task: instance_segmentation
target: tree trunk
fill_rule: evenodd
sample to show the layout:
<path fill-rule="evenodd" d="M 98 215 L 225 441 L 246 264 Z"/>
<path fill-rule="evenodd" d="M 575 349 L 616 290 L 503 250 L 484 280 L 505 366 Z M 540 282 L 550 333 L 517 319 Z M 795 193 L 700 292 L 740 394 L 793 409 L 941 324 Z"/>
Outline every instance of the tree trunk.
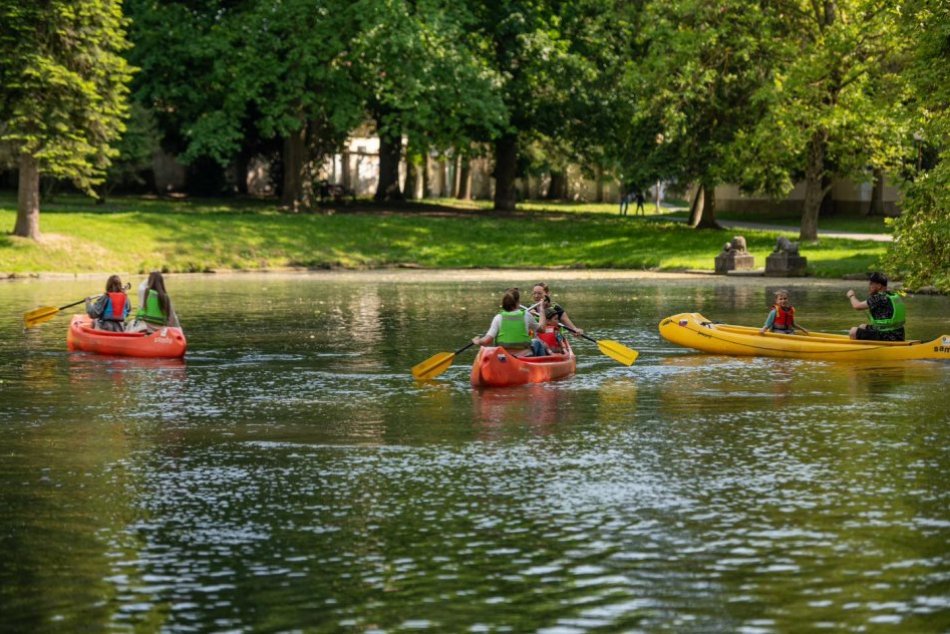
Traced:
<path fill-rule="evenodd" d="M 552 170 L 550 176 L 551 179 L 546 198 L 550 200 L 564 200 L 567 196 L 567 175 L 565 170 Z"/>
<path fill-rule="evenodd" d="M 434 162 L 433 174 L 434 178 L 431 184 L 433 196 L 438 198 L 442 198 L 446 197 L 446 191 L 448 187 L 446 175 L 447 170 L 445 158 L 441 158 Z"/>
<path fill-rule="evenodd" d="M 430 198 L 432 195 L 432 186 L 430 180 L 430 166 L 431 160 L 428 152 L 426 152 L 424 156 L 424 161 L 421 168 L 422 170 L 422 198 Z"/>
<path fill-rule="evenodd" d="M 248 175 L 250 160 L 251 157 L 249 152 L 242 148 L 235 161 L 235 176 L 237 193 L 241 195 L 248 195 Z"/>
<path fill-rule="evenodd" d="M 703 186 L 699 185 L 693 197 L 690 207 L 690 212 L 688 220 L 688 226 L 693 227 L 698 225 L 703 213 L 703 205 L 704 201 L 703 192 Z"/>
<path fill-rule="evenodd" d="M 449 165 L 451 178 L 450 197 L 453 198 L 457 198 L 460 187 L 461 157 L 456 150 L 454 150 L 452 161 Z"/>
<path fill-rule="evenodd" d="M 37 241 L 41 239 L 39 224 L 40 205 L 39 190 L 40 173 L 38 161 L 31 155 L 24 153 L 20 155 L 19 166 L 18 201 L 17 216 L 13 233 L 14 235 L 33 239 Z"/>
<path fill-rule="evenodd" d="M 695 222 L 691 222 L 690 227 L 698 229 L 722 229 L 716 220 L 715 213 L 716 209 L 715 198 L 715 184 L 704 184 L 701 186 L 702 194 L 702 204 L 696 215 Z"/>
<path fill-rule="evenodd" d="M 459 185 L 457 197 L 460 200 L 471 200 L 472 196 L 472 174 L 470 158 L 466 156 L 462 156 L 459 174 Z"/>
<path fill-rule="evenodd" d="M 600 203 L 604 203 L 604 189 L 603 170 L 601 166 L 597 166 L 595 171 L 596 185 L 595 202 Z"/>
<path fill-rule="evenodd" d="M 420 197 L 418 192 L 421 181 L 421 178 L 419 166 L 415 163 L 412 156 L 407 152 L 405 189 L 404 193 L 407 200 L 418 200 Z"/>
<path fill-rule="evenodd" d="M 282 205 L 297 211 L 302 201 L 304 193 L 303 189 L 305 172 L 306 156 L 306 126 L 301 123 L 301 128 L 285 137 L 283 145 L 283 172 Z"/>
<path fill-rule="evenodd" d="M 374 197 L 375 201 L 403 201 L 404 197 L 400 188 L 399 179 L 399 167 L 402 151 L 401 136 L 388 133 L 380 133 L 379 163 L 379 179 L 377 189 Z"/>
<path fill-rule="evenodd" d="M 494 209 L 500 211 L 514 211 L 516 207 L 516 198 L 515 183 L 517 168 L 517 137 L 512 134 L 508 134 L 495 141 L 495 166 L 493 175 L 495 179 Z"/>
<path fill-rule="evenodd" d="M 875 168 L 873 172 L 874 179 L 873 182 L 871 199 L 867 214 L 869 216 L 885 216 L 884 203 L 884 173 L 882 168 Z"/>
<path fill-rule="evenodd" d="M 824 133 L 816 130 L 809 143 L 807 161 L 805 169 L 806 188 L 799 240 L 812 241 L 817 240 L 818 218 L 823 197 L 825 192 L 823 185 L 824 165 Z"/>

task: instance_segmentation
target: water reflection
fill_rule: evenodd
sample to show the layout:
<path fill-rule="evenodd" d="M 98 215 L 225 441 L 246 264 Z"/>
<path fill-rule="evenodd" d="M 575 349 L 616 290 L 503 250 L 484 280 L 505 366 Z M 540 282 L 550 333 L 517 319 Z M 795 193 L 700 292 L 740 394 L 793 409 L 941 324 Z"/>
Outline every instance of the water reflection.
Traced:
<path fill-rule="evenodd" d="M 497 300 L 498 283 L 432 284 L 340 283 L 308 277 L 196 278 L 174 295 L 192 345 L 185 362 L 114 359 L 65 352 L 65 320 L 23 335 L 19 321 L 0 317 L 0 549 L 0 626 L 23 631 L 99 629 L 320 631 L 426 629 L 441 631 L 795 631 L 807 623 L 833 630 L 943 631 L 950 608 L 946 594 L 950 420 L 940 397 L 950 386 L 948 368 L 942 364 L 857 365 L 699 355 L 669 346 L 655 334 L 658 318 L 692 307 L 724 322 L 757 322 L 768 287 L 576 281 L 556 284 L 570 315 L 599 338 L 617 339 L 642 352 L 634 367 L 622 367 L 578 341 L 578 375 L 555 383 L 496 390 L 472 390 L 467 381 L 471 356 L 464 354 L 437 381 L 415 385 L 407 368 L 438 351 L 456 349 L 485 326 Z M 797 303 L 838 328 L 839 289 L 792 288 Z M 915 319 L 939 330 L 950 307 L 948 298 L 929 298 L 915 307 Z M 57 283 L 56 289 L 31 291 L 30 302 L 40 304 L 84 291 L 82 282 Z M 0 300 L 22 301 L 1 284 Z"/>
<path fill-rule="evenodd" d="M 557 383 L 552 384 L 532 384 L 504 389 L 472 389 L 472 399 L 474 410 L 473 423 L 478 431 L 478 437 L 483 440 L 498 439 L 512 433 L 519 436 L 524 433 L 539 436 L 551 434 L 558 423 L 569 424 L 572 417 L 568 409 L 560 406 L 566 395 Z"/>

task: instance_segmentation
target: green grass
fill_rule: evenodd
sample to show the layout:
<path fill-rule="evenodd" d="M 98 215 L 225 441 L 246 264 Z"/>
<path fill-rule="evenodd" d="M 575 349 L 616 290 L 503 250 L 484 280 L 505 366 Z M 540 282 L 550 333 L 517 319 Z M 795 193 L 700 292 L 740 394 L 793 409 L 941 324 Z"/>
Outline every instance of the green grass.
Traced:
<path fill-rule="evenodd" d="M 238 200 L 198 200 L 178 201 L 117 198 L 99 206 L 85 198 L 64 196 L 44 205 L 41 215 L 42 243 L 0 234 L 0 273 L 73 272 L 143 272 L 159 268 L 174 272 L 299 267 L 367 268 L 400 265 L 416 265 L 429 268 L 545 268 L 574 267 L 672 270 L 713 268 L 713 258 L 736 231 L 694 231 L 678 223 L 619 216 L 580 205 L 542 206 L 562 213 L 534 210 L 497 215 L 479 204 L 460 206 L 456 212 L 435 206 L 429 214 L 423 205 L 397 211 L 360 207 L 310 214 L 281 213 L 272 201 Z M 835 277 L 873 269 L 886 248 L 882 243 L 827 239 L 801 250 L 815 276 Z M 758 266 L 762 267 L 777 238 L 774 232 L 742 230 Z M 11 230 L 15 220 L 15 199 L 0 195 L 0 227 Z"/>
<path fill-rule="evenodd" d="M 594 203 L 567 201 L 530 200 L 518 203 L 518 211 L 557 213 L 586 214 L 600 214 L 619 215 L 619 203 Z M 446 198 L 438 198 L 419 201 L 424 204 L 458 206 L 475 210 L 488 211 L 492 210 L 493 202 L 489 200 L 463 201 Z M 685 207 L 688 203 L 680 200 L 665 200 L 661 208 L 660 214 L 667 214 Z M 657 215 L 656 207 L 652 202 L 646 201 L 644 211 L 646 216 Z M 628 213 L 632 216 L 636 207 L 635 202 L 630 208 Z"/>
<path fill-rule="evenodd" d="M 819 231 L 855 232 L 860 233 L 891 233 L 892 229 L 882 216 L 870 216 L 830 215 L 819 218 Z M 801 223 L 801 215 L 766 214 L 751 212 L 723 212 L 716 215 L 717 219 L 782 226 L 794 227 L 796 232 Z M 684 219 L 688 217 L 688 210 L 676 210 L 666 215 Z"/>

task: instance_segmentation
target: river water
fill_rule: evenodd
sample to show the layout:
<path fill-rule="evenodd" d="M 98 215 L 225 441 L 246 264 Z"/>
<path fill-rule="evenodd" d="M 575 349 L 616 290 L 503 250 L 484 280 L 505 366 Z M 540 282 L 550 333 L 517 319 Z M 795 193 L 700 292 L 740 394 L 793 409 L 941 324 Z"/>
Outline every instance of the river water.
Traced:
<path fill-rule="evenodd" d="M 20 316 L 35 306 L 64 304 L 97 291 L 104 279 L 0 283 L 0 571 L 0 628 L 4 631 L 388 631 L 557 632 L 612 631 L 729 632 L 848 631 L 940 632 L 950 630 L 950 365 L 938 362 L 851 364 L 706 356 L 670 345 L 657 335 L 660 318 L 693 309 L 716 321 L 759 325 L 774 282 L 563 279 L 551 289 L 575 322 L 596 337 L 616 339 L 642 353 L 633 367 L 622 367 L 579 340 L 577 376 L 547 385 L 477 391 L 468 385 L 471 349 L 433 383 L 415 384 L 408 368 L 436 352 L 456 349 L 486 329 L 508 280 L 415 281 L 415 276 L 351 275 L 169 276 L 168 285 L 190 342 L 184 362 L 107 358 L 65 351 L 66 315 L 25 333 Z M 800 282 L 788 286 L 803 326 L 840 332 L 862 320 L 844 298 L 845 284 Z M 929 339 L 948 332 L 948 297 L 909 297 L 909 336 Z M 535 279 L 514 273 L 510 283 L 528 287 Z"/>

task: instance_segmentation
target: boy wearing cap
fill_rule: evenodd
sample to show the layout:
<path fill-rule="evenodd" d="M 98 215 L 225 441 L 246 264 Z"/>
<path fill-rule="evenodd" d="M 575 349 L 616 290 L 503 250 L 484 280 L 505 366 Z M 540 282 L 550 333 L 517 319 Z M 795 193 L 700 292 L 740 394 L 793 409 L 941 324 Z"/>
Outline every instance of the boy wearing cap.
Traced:
<path fill-rule="evenodd" d="M 861 340 L 894 341 L 905 341 L 904 325 L 905 321 L 905 307 L 900 295 L 887 291 L 888 280 L 882 273 L 876 272 L 869 275 L 869 298 L 865 301 L 859 301 L 853 290 L 847 291 L 846 295 L 855 310 L 868 310 L 869 324 L 864 324 L 850 329 L 850 338 Z"/>

